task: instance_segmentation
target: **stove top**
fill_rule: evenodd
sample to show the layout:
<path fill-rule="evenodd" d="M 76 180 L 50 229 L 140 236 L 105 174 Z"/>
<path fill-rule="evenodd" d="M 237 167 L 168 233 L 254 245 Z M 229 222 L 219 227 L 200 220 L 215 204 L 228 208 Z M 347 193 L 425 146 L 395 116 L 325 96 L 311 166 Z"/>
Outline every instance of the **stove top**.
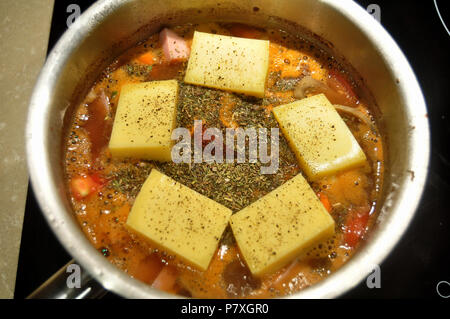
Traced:
<path fill-rule="evenodd" d="M 375 6 L 372 1 L 358 0 L 357 2 L 377 17 L 397 42 L 409 60 L 422 87 L 427 104 L 432 137 L 431 166 L 424 194 L 415 217 L 403 238 L 381 266 L 381 289 L 369 289 L 364 281 L 343 296 L 343 298 L 440 298 L 435 287 L 441 281 L 450 281 L 450 202 L 448 207 L 447 202 L 450 192 L 450 113 L 449 109 L 450 93 L 448 85 L 450 50 L 450 35 L 444 21 L 450 26 L 450 4 L 444 0 L 414 1 L 400 1 L 378 0 Z M 68 262 L 71 258 L 52 233 L 43 217 L 35 199 L 32 188 L 29 187 L 27 199 L 15 291 L 15 298 L 25 298 L 56 271 Z M 55 44 L 79 9 L 82 13 L 92 2 L 84 0 L 55 1 L 49 44 L 49 50 Z M 104 298 L 120 298 L 112 293 L 108 293 Z M 442 288 L 448 290 L 443 294 L 450 295 L 450 286 Z"/>

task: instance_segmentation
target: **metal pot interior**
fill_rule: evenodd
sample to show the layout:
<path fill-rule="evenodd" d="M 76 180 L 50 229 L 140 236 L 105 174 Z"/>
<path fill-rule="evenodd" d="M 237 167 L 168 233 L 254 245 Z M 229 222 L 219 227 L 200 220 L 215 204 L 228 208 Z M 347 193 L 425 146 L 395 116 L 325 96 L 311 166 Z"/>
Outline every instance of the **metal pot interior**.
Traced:
<path fill-rule="evenodd" d="M 277 27 L 313 39 L 355 69 L 379 107 L 380 121 L 385 130 L 389 155 L 385 180 L 385 200 L 376 226 L 367 242 L 353 258 L 340 270 L 318 284 L 289 297 L 295 298 L 326 297 L 336 297 L 354 286 L 366 276 L 375 264 L 379 265 L 400 238 L 413 216 L 422 192 L 428 167 L 429 135 L 425 105 L 420 88 L 408 63 L 400 50 L 384 29 L 361 8 L 351 1 L 309 0 L 250 1 L 246 0 L 191 0 L 187 1 L 167 0 L 163 1 L 147 0 L 104 0 L 96 3 L 66 32 L 51 53 L 41 73 L 31 101 L 27 129 L 27 147 L 30 175 L 37 199 L 52 229 L 69 253 L 107 288 L 125 297 L 142 298 L 172 297 L 131 278 L 111 264 L 98 253 L 85 237 L 72 213 L 65 188 L 61 161 L 64 120 L 71 115 L 72 110 L 103 69 L 119 54 L 164 26 L 205 21 L 232 21 L 261 26 Z"/>

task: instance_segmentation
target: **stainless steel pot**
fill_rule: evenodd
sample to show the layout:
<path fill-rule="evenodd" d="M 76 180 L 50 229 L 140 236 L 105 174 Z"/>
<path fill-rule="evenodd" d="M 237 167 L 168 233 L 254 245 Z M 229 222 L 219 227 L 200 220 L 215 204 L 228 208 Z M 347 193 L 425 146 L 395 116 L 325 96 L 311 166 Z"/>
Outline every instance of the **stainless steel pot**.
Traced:
<path fill-rule="evenodd" d="M 66 112 L 71 112 L 71 105 L 76 104 L 103 67 L 124 50 L 166 25 L 207 20 L 239 21 L 252 24 L 269 25 L 283 22 L 287 28 L 291 23 L 301 25 L 333 44 L 335 50 L 346 57 L 347 61 L 359 72 L 378 103 L 388 138 L 389 154 L 385 183 L 385 200 L 376 225 L 368 241 L 346 265 L 323 281 L 287 298 L 329 298 L 339 296 L 357 284 L 367 276 L 373 265 L 379 265 L 390 252 L 403 235 L 415 212 L 423 190 L 429 161 L 429 131 L 426 106 L 417 80 L 404 55 L 385 29 L 362 8 L 350 0 L 219 0 L 101 0 L 96 3 L 78 19 L 62 37 L 50 54 L 38 80 L 31 100 L 26 133 L 28 162 L 32 185 L 41 208 L 50 226 L 64 247 L 103 287 L 125 297 L 136 298 L 150 298 L 173 297 L 133 279 L 107 261 L 88 241 L 74 217 L 64 186 L 62 164 L 62 129 Z"/>

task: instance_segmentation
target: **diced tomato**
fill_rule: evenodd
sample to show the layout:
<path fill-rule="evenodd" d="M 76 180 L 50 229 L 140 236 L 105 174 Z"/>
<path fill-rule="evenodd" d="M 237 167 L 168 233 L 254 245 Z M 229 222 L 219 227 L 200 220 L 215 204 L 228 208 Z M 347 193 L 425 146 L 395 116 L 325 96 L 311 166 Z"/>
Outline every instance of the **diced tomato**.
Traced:
<path fill-rule="evenodd" d="M 70 185 L 71 192 L 73 196 L 76 200 L 80 200 L 101 189 L 105 183 L 105 180 L 96 173 L 86 176 L 80 176 L 72 178 Z"/>
<path fill-rule="evenodd" d="M 199 130 L 201 129 L 202 145 L 202 150 L 210 143 L 215 140 L 216 136 L 212 134 L 209 138 L 205 136 L 205 131 L 209 128 L 206 126 L 206 122 L 202 120 L 201 127 L 200 126 L 196 129 Z M 194 138 L 196 130 L 195 126 L 189 127 L 189 131 L 192 138 L 193 136 Z M 223 143 L 222 148 L 223 152 L 223 156 L 226 156 L 227 147 L 226 147 L 225 143 Z M 215 155 L 215 150 L 213 150 L 211 155 Z"/>
<path fill-rule="evenodd" d="M 337 101 L 330 101 L 334 104 L 339 104 L 351 106 L 355 107 L 358 105 L 359 101 L 356 94 L 354 92 L 352 87 L 344 77 L 335 70 L 330 70 L 327 80 L 327 85 L 333 90 L 338 93 L 339 93 L 340 97 L 337 97 Z"/>
<path fill-rule="evenodd" d="M 325 208 L 329 213 L 332 211 L 332 207 L 329 201 L 329 199 L 327 195 L 322 192 L 319 192 L 317 195 L 319 199 Z"/>
<path fill-rule="evenodd" d="M 203 130 L 202 134 L 203 138 L 202 139 L 202 149 L 203 149 L 211 142 L 215 140 L 215 135 L 213 135 L 209 138 L 207 139 L 205 135 L 204 136 L 206 129 L 207 131 L 207 129 L 206 125 L 204 125 L 202 130 Z"/>
<path fill-rule="evenodd" d="M 334 78 L 337 82 L 342 88 L 342 90 L 346 93 L 351 97 L 356 99 L 357 97 L 355 93 L 354 92 L 352 87 L 344 77 L 339 73 L 335 70 L 334 71 L 333 69 L 329 71 L 329 78 Z"/>
<path fill-rule="evenodd" d="M 347 245 L 352 248 L 356 246 L 362 237 L 365 233 L 367 226 L 370 214 L 368 209 L 364 208 L 365 209 L 357 209 L 349 211 L 350 215 L 344 227 L 344 240 Z"/>
<path fill-rule="evenodd" d="M 97 98 L 95 98 L 92 102 L 88 104 L 88 118 L 86 122 L 83 126 L 86 130 L 89 136 L 91 144 L 91 152 L 94 161 L 97 158 L 103 146 L 105 146 L 108 142 L 112 127 L 112 119 L 110 115 L 111 111 L 110 106 L 108 99 L 103 91 L 102 91 Z"/>
<path fill-rule="evenodd" d="M 163 50 L 165 59 L 170 62 L 175 62 L 184 60 L 188 59 L 190 53 L 190 49 L 187 44 L 185 40 L 170 29 L 164 28 L 160 33 L 159 37 Z"/>
<path fill-rule="evenodd" d="M 107 181 L 105 178 L 101 177 L 101 175 L 97 173 L 92 173 L 94 174 L 89 175 L 90 177 L 94 182 L 95 183 L 101 187 L 104 186 Z"/>
<path fill-rule="evenodd" d="M 158 275 L 153 282 L 152 287 L 155 288 L 171 293 L 175 293 L 176 280 L 177 276 L 177 272 L 175 267 L 168 265 L 161 270 L 161 271 Z"/>
<path fill-rule="evenodd" d="M 234 24 L 229 28 L 232 35 L 238 37 L 254 39 L 260 38 L 262 36 L 263 32 L 262 30 L 257 28 L 237 23 L 235 24 Z"/>

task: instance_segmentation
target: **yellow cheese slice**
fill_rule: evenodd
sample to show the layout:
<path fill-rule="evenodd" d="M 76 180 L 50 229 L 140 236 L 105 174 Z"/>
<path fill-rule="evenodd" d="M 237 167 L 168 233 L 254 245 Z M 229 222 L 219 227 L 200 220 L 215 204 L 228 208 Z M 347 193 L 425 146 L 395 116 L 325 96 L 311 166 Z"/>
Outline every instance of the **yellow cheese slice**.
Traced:
<path fill-rule="evenodd" d="M 314 181 L 328 175 L 333 175 L 339 171 L 359 166 L 363 164 L 366 160 L 365 155 L 355 138 L 343 120 L 333 106 L 323 94 L 319 94 L 311 97 L 296 101 L 292 103 L 278 106 L 273 109 L 273 113 L 290 145 L 295 153 L 301 167 L 306 174 L 309 180 Z"/>
<path fill-rule="evenodd" d="M 303 176 L 300 174 L 237 213 L 231 217 L 230 224 L 240 250 L 251 272 L 257 276 L 274 271 L 283 266 L 315 245 L 334 234 L 334 221 L 322 204 Z"/>
<path fill-rule="evenodd" d="M 199 85 L 251 95 L 258 97 L 263 97 L 264 93 L 269 63 L 269 41 L 242 38 L 205 33 L 195 31 L 191 48 L 191 52 L 184 81 L 187 83 Z"/>
<path fill-rule="evenodd" d="M 176 254 L 182 259 L 202 270 L 206 270 L 217 248 L 220 239 L 229 221 L 232 211 L 218 203 L 173 180 L 155 169 L 153 169 L 141 189 L 129 214 L 126 225 L 158 246 L 170 253 Z"/>
<path fill-rule="evenodd" d="M 167 81 L 157 81 L 141 83 L 127 84 L 122 87 L 109 144 L 109 148 L 113 157 L 130 157 L 161 161 L 171 161 L 171 150 L 173 143 L 171 139 L 171 135 L 176 123 L 176 117 L 178 94 L 178 84 L 176 80 L 169 80 Z"/>

